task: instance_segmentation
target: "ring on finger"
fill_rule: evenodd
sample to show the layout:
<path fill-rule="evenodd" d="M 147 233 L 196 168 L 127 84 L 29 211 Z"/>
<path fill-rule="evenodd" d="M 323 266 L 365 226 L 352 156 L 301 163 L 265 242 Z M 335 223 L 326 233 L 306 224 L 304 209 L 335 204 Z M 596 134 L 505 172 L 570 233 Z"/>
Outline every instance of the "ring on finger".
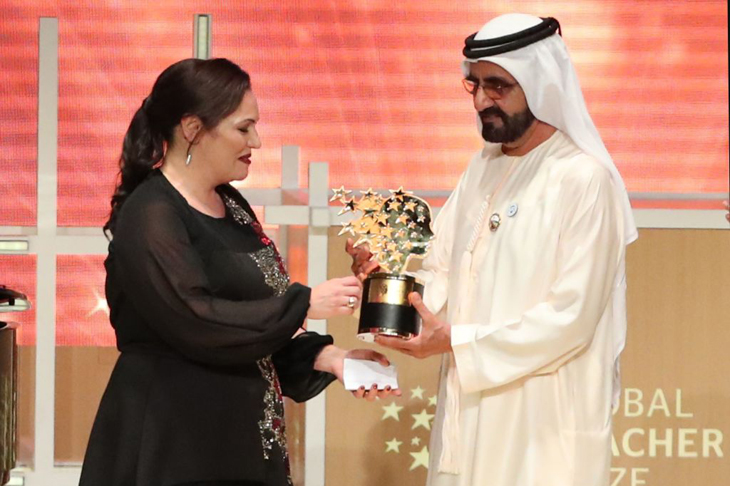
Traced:
<path fill-rule="evenodd" d="M 348 300 L 347 307 L 352 308 L 354 308 L 357 302 L 357 298 L 353 296 L 350 296 Z"/>

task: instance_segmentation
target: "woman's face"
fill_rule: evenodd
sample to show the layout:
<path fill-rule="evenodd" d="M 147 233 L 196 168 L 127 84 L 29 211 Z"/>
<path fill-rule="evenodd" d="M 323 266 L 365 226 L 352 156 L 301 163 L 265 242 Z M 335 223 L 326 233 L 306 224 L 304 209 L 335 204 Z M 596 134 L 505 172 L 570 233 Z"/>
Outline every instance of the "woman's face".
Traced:
<path fill-rule="evenodd" d="M 235 111 L 225 118 L 212 130 L 203 132 L 198 142 L 193 149 L 193 164 L 199 160 L 208 168 L 213 179 L 219 184 L 244 179 L 248 176 L 249 168 L 252 162 L 252 150 L 260 148 L 261 144 L 256 127 L 259 117 L 258 107 L 256 98 L 250 89 L 245 94 L 239 106 Z"/>

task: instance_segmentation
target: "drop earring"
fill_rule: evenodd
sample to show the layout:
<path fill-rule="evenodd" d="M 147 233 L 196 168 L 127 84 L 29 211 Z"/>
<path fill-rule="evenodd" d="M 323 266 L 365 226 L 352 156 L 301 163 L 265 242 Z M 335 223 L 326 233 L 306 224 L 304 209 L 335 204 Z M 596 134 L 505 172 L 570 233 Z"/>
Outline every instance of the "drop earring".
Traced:
<path fill-rule="evenodd" d="M 185 163 L 186 166 L 189 166 L 191 162 L 192 158 L 191 150 L 192 146 L 192 141 L 189 145 L 187 152 L 187 155 Z"/>

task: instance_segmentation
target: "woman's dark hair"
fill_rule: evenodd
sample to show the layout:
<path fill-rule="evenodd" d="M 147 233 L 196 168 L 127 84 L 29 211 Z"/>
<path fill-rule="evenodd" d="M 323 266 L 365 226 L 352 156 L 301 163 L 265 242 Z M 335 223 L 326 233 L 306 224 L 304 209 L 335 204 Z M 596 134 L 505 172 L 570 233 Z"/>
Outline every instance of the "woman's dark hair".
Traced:
<path fill-rule="evenodd" d="M 177 62 L 163 71 L 157 79 L 150 94 L 135 113 L 124 138 L 122 152 L 119 162 L 120 168 L 120 180 L 111 199 L 111 213 L 104 227 L 105 234 L 113 234 L 119 213 L 126 199 L 135 189 L 160 163 L 165 153 L 166 145 L 171 143 L 175 128 L 185 116 L 194 115 L 201 119 L 204 129 L 211 129 L 238 108 L 246 92 L 252 88 L 249 75 L 233 62 L 223 58 L 207 60 L 188 59 Z"/>

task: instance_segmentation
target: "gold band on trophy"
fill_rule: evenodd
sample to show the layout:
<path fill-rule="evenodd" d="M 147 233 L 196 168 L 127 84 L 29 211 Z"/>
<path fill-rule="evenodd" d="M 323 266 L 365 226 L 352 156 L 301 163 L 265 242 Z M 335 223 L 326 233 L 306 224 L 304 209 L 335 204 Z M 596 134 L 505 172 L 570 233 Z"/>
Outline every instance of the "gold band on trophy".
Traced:
<path fill-rule="evenodd" d="M 374 280 L 370 285 L 366 301 L 370 303 L 377 303 L 409 306 L 408 295 L 415 290 L 412 282 L 401 279 L 393 278 L 384 278 L 382 279 Z M 378 276 L 374 275 L 375 279 Z"/>

